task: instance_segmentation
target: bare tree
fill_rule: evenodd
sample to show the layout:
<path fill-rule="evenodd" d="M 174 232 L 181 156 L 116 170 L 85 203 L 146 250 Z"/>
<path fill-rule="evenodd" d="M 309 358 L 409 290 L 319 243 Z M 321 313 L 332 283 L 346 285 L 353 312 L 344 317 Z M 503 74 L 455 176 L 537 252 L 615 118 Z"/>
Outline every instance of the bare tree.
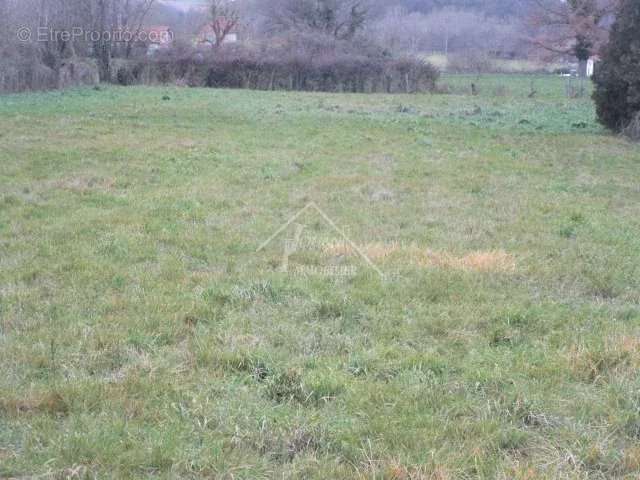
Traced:
<path fill-rule="evenodd" d="M 97 0 L 96 19 L 97 32 L 99 32 L 99 39 L 94 44 L 94 52 L 98 62 L 99 75 L 101 81 L 110 81 L 111 75 L 110 62 L 111 64 L 111 44 L 107 32 L 108 19 L 107 17 L 109 10 L 108 0 Z"/>
<path fill-rule="evenodd" d="M 210 25 L 215 37 L 215 42 L 214 47 L 219 48 L 224 42 L 227 37 L 238 24 L 240 19 L 239 12 L 235 5 L 231 2 L 227 0 L 212 0 L 210 7 L 211 22 Z"/>
<path fill-rule="evenodd" d="M 10 30 L 11 20 L 9 16 L 10 12 L 8 0 L 0 0 L 0 48 L 8 46 L 10 38 Z"/>
<path fill-rule="evenodd" d="M 607 40 L 609 23 L 615 11 L 617 0 L 531 0 L 533 7 L 530 20 L 537 33 L 531 40 L 533 44 L 553 54 L 574 56 L 579 61 L 581 77 L 586 75 L 586 65 L 589 58 L 598 53 L 600 49 Z"/>
<path fill-rule="evenodd" d="M 396 8 L 388 9 L 385 16 L 371 24 L 368 32 L 374 40 L 386 49 L 400 53 L 409 52 L 417 53 L 438 51 L 446 54 L 464 51 L 482 52 L 484 58 L 488 55 L 499 56 L 514 56 L 518 48 L 517 42 L 518 36 L 515 25 L 516 19 L 508 20 L 487 16 L 475 10 L 463 10 L 449 7 L 436 10 L 427 15 L 417 12 L 407 13 L 406 9 Z"/>
<path fill-rule="evenodd" d="M 125 0 L 121 8 L 122 12 L 121 18 L 122 20 L 121 30 L 128 30 L 130 34 L 130 39 L 126 41 L 125 57 L 130 58 L 134 44 L 139 36 L 147 16 L 155 3 L 155 0 Z"/>
<path fill-rule="evenodd" d="M 291 30 L 302 31 L 306 30 L 331 36 L 337 39 L 344 40 L 352 39 L 358 31 L 362 30 L 368 18 L 368 6 L 366 0 L 275 0 L 269 4 L 267 14 L 270 19 L 272 30 L 282 31 Z"/>

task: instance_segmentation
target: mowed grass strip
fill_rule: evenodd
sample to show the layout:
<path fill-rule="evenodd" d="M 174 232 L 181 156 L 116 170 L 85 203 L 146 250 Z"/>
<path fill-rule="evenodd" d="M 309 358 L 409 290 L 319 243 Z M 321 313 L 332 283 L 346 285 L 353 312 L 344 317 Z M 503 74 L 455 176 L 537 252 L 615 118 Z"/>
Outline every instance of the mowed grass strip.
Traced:
<path fill-rule="evenodd" d="M 374 478 L 396 479 L 513 478 L 633 478 L 640 474 L 640 339 L 640 149 L 599 129 L 590 99 L 565 99 L 563 80 L 552 77 L 444 77 L 457 95 L 398 96 L 209 90 L 162 87 L 104 88 L 0 97 L 0 477 L 225 478 Z M 348 243 L 322 216 L 310 210 L 294 222 L 304 226 L 302 248 L 287 255 L 295 224 L 258 253 L 257 247 L 312 201 L 352 243 Z M 352 266 L 351 275 L 314 274 L 328 267 Z M 478 85 L 479 96 L 462 94 L 472 80 Z M 383 278 L 360 256 L 363 252 L 384 274 Z M 528 99 L 532 79 L 538 95 Z"/>

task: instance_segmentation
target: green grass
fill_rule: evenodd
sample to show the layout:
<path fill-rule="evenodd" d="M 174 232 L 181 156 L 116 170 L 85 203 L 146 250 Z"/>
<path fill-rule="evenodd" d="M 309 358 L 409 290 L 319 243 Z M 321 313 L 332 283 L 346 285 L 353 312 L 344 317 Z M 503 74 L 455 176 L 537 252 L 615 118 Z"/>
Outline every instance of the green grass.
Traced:
<path fill-rule="evenodd" d="M 481 95 L 383 96 L 164 88 L 109 88 L 0 97 L 0 477 L 84 475 L 93 478 L 324 478 L 432 479 L 635 478 L 640 474 L 640 274 L 640 149 L 600 130 L 589 99 L 566 99 L 561 78 L 504 76 L 477 78 Z M 374 261 L 384 279 L 355 254 L 329 252 L 324 242 L 341 238 L 312 208 L 299 218 L 307 244 L 291 257 L 289 273 L 280 271 L 285 238 L 293 235 L 294 226 L 258 253 L 257 248 L 294 214 L 312 201 Z M 464 257 L 475 253 L 506 256 L 514 265 L 464 269 Z M 294 275 L 295 267 L 323 268 L 332 265 L 353 267 L 353 276 Z M 464 89 L 468 77 L 444 78 Z M 527 99 L 532 78 L 540 94 Z"/>

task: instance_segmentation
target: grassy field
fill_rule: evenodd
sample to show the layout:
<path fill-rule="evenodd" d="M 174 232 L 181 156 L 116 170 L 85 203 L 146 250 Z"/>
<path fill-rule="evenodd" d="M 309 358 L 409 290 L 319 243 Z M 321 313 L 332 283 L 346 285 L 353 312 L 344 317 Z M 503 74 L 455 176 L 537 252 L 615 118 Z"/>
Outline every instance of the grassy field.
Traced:
<path fill-rule="evenodd" d="M 0 477 L 98 478 L 511 479 L 639 478 L 640 470 L 640 147 L 601 131 L 589 99 L 566 99 L 561 78 L 508 76 L 445 78 L 460 94 L 403 96 L 297 93 L 137 87 L 0 96 Z M 462 95 L 472 80 L 479 85 L 479 96 Z M 539 94 L 527 99 L 532 80 Z M 257 248 L 282 229 L 262 250 Z"/>
<path fill-rule="evenodd" d="M 560 68 L 567 68 L 567 63 L 552 63 L 540 61 L 519 59 L 510 60 L 508 59 L 498 59 L 494 58 L 489 60 L 489 64 L 492 65 L 495 70 L 504 74 L 537 74 L 541 72 L 551 73 Z M 449 65 L 449 58 L 444 53 L 434 53 L 432 54 L 424 55 L 424 59 L 433 64 L 442 71 L 446 71 Z M 500 78 L 495 76 L 493 78 Z"/>

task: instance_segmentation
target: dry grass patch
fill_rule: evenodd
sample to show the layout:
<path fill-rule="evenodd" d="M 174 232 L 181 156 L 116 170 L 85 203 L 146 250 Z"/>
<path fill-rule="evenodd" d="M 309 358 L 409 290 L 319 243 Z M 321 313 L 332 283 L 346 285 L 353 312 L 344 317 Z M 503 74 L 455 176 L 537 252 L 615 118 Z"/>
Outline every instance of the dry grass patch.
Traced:
<path fill-rule="evenodd" d="M 630 473 L 633 472 L 640 473 L 640 446 L 629 447 L 624 453 L 623 462 L 623 467 L 625 471 Z"/>
<path fill-rule="evenodd" d="M 627 335 L 619 335 L 607 338 L 601 348 L 589 348 L 583 345 L 572 345 L 567 354 L 567 360 L 570 370 L 576 377 L 593 382 L 598 381 L 601 377 L 612 374 L 632 372 L 640 368 L 640 337 Z"/>
<path fill-rule="evenodd" d="M 614 337 L 609 340 L 609 348 L 619 351 L 624 354 L 630 356 L 636 365 L 640 360 L 640 336 L 636 336 L 622 335 L 624 336 Z"/>
<path fill-rule="evenodd" d="M 11 397 L 0 398 L 0 411 L 10 415 L 31 414 L 45 414 L 55 416 L 63 416 L 67 414 L 69 407 L 64 398 L 57 392 L 49 391 L 51 392 L 32 392 L 27 396 L 21 398 Z"/>
<path fill-rule="evenodd" d="M 404 246 L 396 242 L 387 243 L 375 242 L 357 246 L 358 250 L 374 262 L 388 259 L 393 256 L 406 260 L 412 265 L 424 268 L 432 268 L 481 272 L 502 272 L 507 273 L 516 271 L 516 262 L 514 256 L 502 250 L 484 251 L 475 251 L 462 256 L 456 256 L 446 252 L 438 252 L 427 249 L 423 249 L 414 245 Z M 358 251 L 348 243 L 342 242 L 337 242 L 324 245 L 324 254 L 331 256 L 358 256 Z"/>
<path fill-rule="evenodd" d="M 545 478 L 543 474 L 534 467 L 525 465 L 526 466 L 522 466 L 518 465 L 513 467 L 512 469 L 507 470 L 506 474 L 500 477 L 500 480 L 506 479 L 513 480 L 537 480 Z"/>
<path fill-rule="evenodd" d="M 357 469 L 358 478 L 366 479 L 375 478 L 379 478 L 383 480 L 449 480 L 454 478 L 447 469 L 439 466 L 432 467 L 421 465 L 407 466 L 396 460 L 393 459 L 388 461 L 380 461 L 368 460 L 364 464 L 364 469 Z"/>
<path fill-rule="evenodd" d="M 443 252 L 435 252 L 428 250 L 427 251 L 418 253 L 414 258 L 415 264 L 424 267 L 434 267 L 442 269 L 446 269 L 481 272 L 514 272 L 516 268 L 515 258 L 511 255 L 501 250 L 491 251 L 475 251 L 459 257 Z"/>
<path fill-rule="evenodd" d="M 570 480 L 583 480 L 588 477 L 581 467 L 571 463 L 571 459 L 565 458 L 554 459 L 552 463 L 546 463 L 540 458 L 523 459 L 514 462 L 511 466 L 506 467 L 504 472 L 496 476 L 497 480 L 555 480 L 559 479 Z"/>
<path fill-rule="evenodd" d="M 74 176 L 53 182 L 53 188 L 71 191 L 71 192 L 83 194 L 92 191 L 112 191 L 115 187 L 116 183 L 116 179 L 111 177 L 79 176 Z"/>
<path fill-rule="evenodd" d="M 10 450 L 4 448 L 0 448 L 0 462 L 8 460 L 12 458 L 16 457 L 16 453 Z"/>

